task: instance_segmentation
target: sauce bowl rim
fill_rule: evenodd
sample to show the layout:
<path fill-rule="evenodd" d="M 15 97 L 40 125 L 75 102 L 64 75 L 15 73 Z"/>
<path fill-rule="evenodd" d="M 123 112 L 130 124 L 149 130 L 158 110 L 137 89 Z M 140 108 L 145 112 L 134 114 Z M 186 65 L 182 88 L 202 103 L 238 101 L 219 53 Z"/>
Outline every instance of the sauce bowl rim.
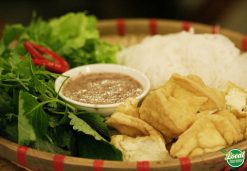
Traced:
<path fill-rule="evenodd" d="M 68 75 L 70 79 L 71 78 L 75 77 L 80 74 L 83 73 L 87 73 L 87 74 L 91 73 L 106 72 L 123 74 L 127 75 L 136 80 L 143 86 L 143 90 L 139 96 L 135 97 L 138 101 L 145 97 L 150 90 L 151 88 L 150 80 L 148 78 L 145 74 L 138 70 L 133 68 L 118 64 L 106 64 L 100 63 L 98 64 L 89 64 L 76 67 L 70 69 L 59 76 L 55 81 L 55 90 L 62 99 L 72 104 L 83 107 L 88 108 L 95 108 L 97 111 L 97 108 L 109 108 L 116 107 L 124 102 L 115 103 L 109 104 L 99 104 L 83 103 L 72 99 L 64 95 L 62 92 L 63 87 L 68 79 Z M 145 81 L 141 82 L 140 80 L 141 79 Z M 98 71 L 91 71 L 95 69 Z M 140 78 L 138 81 L 137 77 Z"/>

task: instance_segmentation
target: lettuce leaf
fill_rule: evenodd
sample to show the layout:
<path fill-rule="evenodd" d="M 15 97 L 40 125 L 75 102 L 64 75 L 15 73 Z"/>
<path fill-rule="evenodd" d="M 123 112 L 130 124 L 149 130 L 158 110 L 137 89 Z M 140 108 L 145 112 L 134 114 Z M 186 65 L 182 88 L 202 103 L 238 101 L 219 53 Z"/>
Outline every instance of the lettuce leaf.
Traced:
<path fill-rule="evenodd" d="M 51 41 L 57 44 L 57 43 L 60 44 L 59 51 L 60 53 L 65 54 L 69 53 L 72 49 L 78 49 L 83 47 L 87 39 L 98 39 L 99 37 L 98 31 L 96 28 L 96 18 L 93 16 L 87 16 L 83 13 L 69 13 L 59 18 L 50 20 L 49 25 L 50 27 L 51 25 Z"/>
<path fill-rule="evenodd" d="M 115 57 L 118 50 L 119 50 L 119 46 L 115 46 L 108 43 L 104 42 L 99 39 L 99 33 L 96 27 L 96 18 L 93 16 L 86 16 L 85 13 L 68 13 L 67 15 L 63 16 L 58 19 L 53 19 L 48 23 L 51 27 L 51 39 L 50 45 L 62 56 L 66 58 L 69 62 L 71 67 L 74 67 L 79 65 L 97 63 L 115 63 L 116 61 Z"/>
<path fill-rule="evenodd" d="M 0 55 L 7 56 L 10 50 L 15 52 L 23 56 L 27 53 L 23 46 L 23 42 L 26 40 L 32 41 L 35 43 L 40 44 L 48 48 L 49 48 L 68 60 L 70 67 L 75 67 L 81 65 L 96 63 L 116 63 L 116 53 L 120 50 L 119 46 L 109 44 L 99 39 L 99 32 L 96 26 L 97 19 L 93 16 L 87 15 L 81 11 L 77 13 L 69 13 L 65 15 L 58 18 L 54 18 L 48 21 L 45 21 L 40 18 L 35 17 L 32 21 L 28 26 L 24 26 L 20 24 L 10 25 L 6 26 L 4 30 L 3 39 L 0 43 Z"/>

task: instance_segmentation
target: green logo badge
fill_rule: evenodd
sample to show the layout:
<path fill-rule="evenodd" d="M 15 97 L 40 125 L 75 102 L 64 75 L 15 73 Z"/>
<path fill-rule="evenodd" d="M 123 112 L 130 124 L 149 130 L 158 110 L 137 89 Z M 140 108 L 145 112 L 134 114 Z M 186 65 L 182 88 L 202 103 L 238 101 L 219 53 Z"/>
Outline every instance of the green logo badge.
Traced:
<path fill-rule="evenodd" d="M 236 168 L 242 166 L 245 160 L 245 151 L 242 151 L 238 149 L 234 149 L 230 150 L 230 151 L 226 153 L 225 159 L 228 165 L 234 168 Z"/>

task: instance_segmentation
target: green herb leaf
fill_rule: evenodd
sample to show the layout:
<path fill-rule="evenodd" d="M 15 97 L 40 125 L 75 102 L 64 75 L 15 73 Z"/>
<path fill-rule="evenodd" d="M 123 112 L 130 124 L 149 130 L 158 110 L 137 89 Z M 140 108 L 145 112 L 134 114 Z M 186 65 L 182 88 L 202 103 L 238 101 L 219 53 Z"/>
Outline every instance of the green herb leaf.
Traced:
<path fill-rule="evenodd" d="M 15 110 L 15 109 L 11 102 L 12 102 L 12 98 L 4 89 L 0 88 L 0 110 L 2 114 L 7 113 L 14 112 Z"/>
<path fill-rule="evenodd" d="M 18 99 L 22 102 L 21 104 L 23 115 L 24 115 L 29 119 L 31 124 L 35 131 L 37 135 L 41 137 L 47 133 L 47 129 L 49 124 L 47 115 L 44 111 L 42 107 L 38 102 L 34 96 L 27 92 L 25 92 L 21 91 L 20 95 L 20 99 Z"/>
<path fill-rule="evenodd" d="M 71 125 L 73 126 L 73 129 L 79 132 L 82 132 L 88 135 L 90 135 L 94 137 L 96 141 L 97 140 L 102 140 L 107 141 L 88 124 L 84 121 L 78 117 L 74 114 L 73 113 L 69 113 L 68 117 L 71 119 L 70 124 Z"/>
<path fill-rule="evenodd" d="M 46 94 L 48 97 L 52 98 L 56 96 L 56 93 L 53 86 L 52 88 L 51 85 L 48 84 L 46 80 L 42 79 L 39 79 L 37 76 L 33 75 L 32 78 L 32 80 L 31 80 L 34 87 L 36 91 L 40 93 L 42 95 Z"/>
<path fill-rule="evenodd" d="M 39 150 L 48 152 L 53 153 L 61 154 L 66 155 L 71 155 L 71 152 L 63 149 L 53 144 L 52 144 L 46 140 L 38 139 L 32 147 L 34 147 L 34 148 Z"/>
<path fill-rule="evenodd" d="M 82 119 L 86 122 L 95 130 L 96 130 L 102 135 L 108 138 L 109 140 L 110 136 L 109 130 L 107 126 L 108 125 L 104 122 L 104 118 L 98 114 L 96 113 L 91 113 L 84 111 L 82 111 L 78 113 L 78 117 Z"/>
<path fill-rule="evenodd" d="M 50 130 L 48 132 L 50 137 L 55 145 L 64 149 L 66 149 L 70 151 L 73 151 L 75 140 L 74 131 L 71 127 L 70 125 L 61 125 L 63 126 L 58 126 L 52 129 L 48 129 Z"/>
<path fill-rule="evenodd" d="M 5 45 L 4 44 L 2 39 L 0 42 L 0 56 L 3 54 L 6 49 Z"/>
<path fill-rule="evenodd" d="M 28 145 L 32 142 L 36 141 L 37 139 L 34 129 L 30 121 L 25 114 L 26 114 L 26 112 L 25 108 L 27 108 L 27 106 L 25 102 L 26 101 L 25 96 L 28 93 L 21 91 L 19 97 L 19 106 L 18 123 L 18 143 L 22 145 Z"/>
<path fill-rule="evenodd" d="M 6 127 L 1 131 L 5 134 L 3 136 L 8 139 L 14 142 L 18 143 L 18 131 L 17 120 L 16 122 L 12 122 L 7 124 Z"/>
<path fill-rule="evenodd" d="M 17 115 L 13 113 L 9 113 L 3 114 L 0 113 L 0 135 L 14 142 L 18 142 L 18 136 L 17 119 Z"/>
<path fill-rule="evenodd" d="M 14 25 L 7 25 L 4 30 L 3 37 L 4 38 L 2 38 L 5 45 L 8 46 L 13 40 L 17 40 L 18 39 L 20 34 L 24 31 L 24 27 L 20 24 L 16 24 Z"/>
<path fill-rule="evenodd" d="M 40 93 L 41 94 L 45 94 L 46 91 L 48 87 L 47 86 L 43 80 L 39 80 L 35 75 L 31 78 L 33 79 L 31 80 L 34 87 L 36 91 Z"/>
<path fill-rule="evenodd" d="M 79 157 L 90 158 L 95 159 L 114 160 L 122 160 L 122 152 L 109 143 L 105 141 L 95 141 L 93 137 L 82 133 L 79 133 L 77 136 L 77 141 L 76 139 L 78 149 L 78 153 Z"/>

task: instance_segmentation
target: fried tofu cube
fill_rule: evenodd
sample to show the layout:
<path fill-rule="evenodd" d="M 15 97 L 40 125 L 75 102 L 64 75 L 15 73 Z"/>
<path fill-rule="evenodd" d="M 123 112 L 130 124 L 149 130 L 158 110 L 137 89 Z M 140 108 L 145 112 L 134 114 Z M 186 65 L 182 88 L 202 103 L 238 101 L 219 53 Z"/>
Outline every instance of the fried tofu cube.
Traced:
<path fill-rule="evenodd" d="M 241 131 L 242 132 L 244 137 L 243 138 L 243 139 L 247 139 L 247 117 L 243 117 L 239 118 L 239 120 Z"/>
<path fill-rule="evenodd" d="M 129 161 L 148 160 L 152 161 L 157 160 L 168 160 L 170 157 L 165 145 L 165 141 L 160 133 L 147 123 L 139 118 L 119 112 L 115 112 L 106 122 L 108 125 L 113 127 L 119 131 L 122 135 L 113 135 L 111 138 L 111 143 L 115 146 L 122 151 L 123 155 L 125 161 Z"/>
<path fill-rule="evenodd" d="M 236 117 L 230 112 L 225 111 L 220 113 L 216 114 L 205 115 L 196 120 L 190 128 L 180 135 L 177 141 L 172 145 L 170 153 L 174 157 L 195 156 L 204 154 L 210 152 L 214 152 L 221 149 L 233 144 L 241 140 L 242 140 L 243 136 L 241 132 L 240 126 Z"/>
<path fill-rule="evenodd" d="M 189 75 L 186 77 L 182 76 L 178 74 L 174 74 L 173 73 L 172 78 L 180 87 L 182 87 L 193 94 L 198 96 L 207 97 L 208 99 L 201 108 L 201 110 L 212 110 L 216 109 L 221 110 L 225 109 L 225 102 L 224 93 L 220 91 L 213 88 L 211 88 L 205 85 L 201 79 L 195 75 Z"/>
<path fill-rule="evenodd" d="M 145 160 L 152 161 L 162 161 L 171 159 L 165 145 L 161 139 L 161 137 L 153 136 L 136 137 L 136 138 L 131 137 L 124 135 L 116 135 L 112 136 L 112 141 L 110 142 L 120 150 L 122 151 L 123 155 L 124 161 L 147 161 Z"/>
<path fill-rule="evenodd" d="M 230 110 L 239 117 L 246 117 L 247 115 L 247 92 L 239 87 L 232 83 L 228 83 L 228 87 L 227 88 L 225 97 L 227 108 Z"/>
<path fill-rule="evenodd" d="M 117 107 L 116 112 L 119 112 L 124 113 L 124 114 L 133 116 L 139 118 L 138 105 L 139 101 L 135 98 L 128 98 L 128 99 L 124 101 L 125 102 L 121 104 Z"/>
<path fill-rule="evenodd" d="M 173 138 L 176 137 L 190 126 L 194 121 L 196 117 L 196 113 L 197 109 L 193 106 L 191 106 L 187 100 L 177 99 L 173 97 L 166 97 L 165 92 L 164 94 L 164 89 L 160 88 L 150 93 L 144 100 L 139 110 L 140 116 L 141 120 L 142 119 L 151 125 L 156 129 L 158 130 L 164 135 L 169 138 Z"/>
<path fill-rule="evenodd" d="M 165 136 L 169 138 L 176 138 L 187 129 L 191 126 L 196 119 L 197 114 L 201 111 L 207 110 L 210 111 L 217 111 L 225 108 L 225 103 L 224 96 L 223 92 L 217 91 L 213 89 L 207 87 L 200 78 L 194 75 L 190 75 L 186 77 L 174 73 L 167 83 L 163 86 L 153 91 L 146 97 L 141 105 L 139 110 L 140 118 L 144 120 L 158 130 Z"/>

